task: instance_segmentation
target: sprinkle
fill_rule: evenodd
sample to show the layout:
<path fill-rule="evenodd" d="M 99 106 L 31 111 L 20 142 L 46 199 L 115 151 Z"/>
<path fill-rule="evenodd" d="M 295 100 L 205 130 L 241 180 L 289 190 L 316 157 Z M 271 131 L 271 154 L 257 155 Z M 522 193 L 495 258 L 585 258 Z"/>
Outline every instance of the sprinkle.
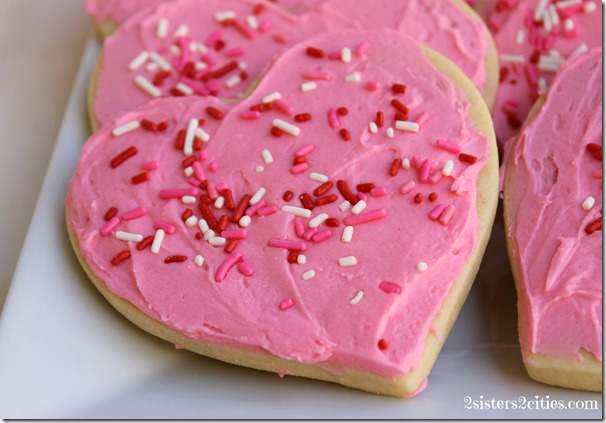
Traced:
<path fill-rule="evenodd" d="M 251 120 L 255 120 L 260 118 L 261 117 L 261 113 L 260 111 L 246 110 L 240 114 L 240 116 L 242 119 Z"/>
<path fill-rule="evenodd" d="M 312 57 L 317 58 L 324 58 L 326 55 L 325 51 L 318 48 L 312 47 L 307 47 L 306 52 L 306 54 Z"/>
<path fill-rule="evenodd" d="M 189 30 L 187 25 L 183 24 L 179 26 L 173 35 L 173 38 L 177 38 L 186 36 Z"/>
<path fill-rule="evenodd" d="M 286 213 L 293 214 L 293 215 L 305 218 L 309 218 L 311 215 L 311 210 L 305 209 L 305 208 L 287 205 L 286 205 L 281 208 L 282 211 Z"/>
<path fill-rule="evenodd" d="M 595 198 L 591 196 L 589 196 L 583 201 L 582 206 L 583 210 L 588 211 L 592 209 L 595 204 Z"/>
<path fill-rule="evenodd" d="M 341 240 L 346 243 L 352 242 L 351 241 L 353 237 L 354 229 L 354 227 L 353 226 L 345 226 L 343 231 L 342 234 Z"/>
<path fill-rule="evenodd" d="M 286 122 L 280 119 L 274 119 L 272 122 L 273 127 L 277 128 L 283 131 L 284 132 L 294 136 L 298 136 L 300 134 L 300 130 L 301 129 L 296 126 Z"/>
<path fill-rule="evenodd" d="M 317 80 L 328 81 L 332 80 L 332 76 L 329 74 L 324 72 L 318 71 L 311 71 L 307 70 L 303 75 L 304 78 L 310 80 Z"/>
<path fill-rule="evenodd" d="M 284 239 L 271 238 L 268 242 L 268 246 L 276 248 L 282 248 L 290 250 L 301 251 L 306 251 L 307 246 L 304 242 L 300 241 Z"/>
<path fill-rule="evenodd" d="M 596 231 L 601 230 L 602 230 L 602 217 L 599 218 L 591 222 L 585 227 L 585 231 L 587 234 L 591 234 Z"/>
<path fill-rule="evenodd" d="M 284 300 L 279 304 L 279 309 L 283 311 L 293 307 L 294 303 L 292 299 L 290 298 L 288 298 Z"/>
<path fill-rule="evenodd" d="M 117 136 L 119 136 L 129 132 L 136 129 L 140 127 L 140 122 L 136 120 L 135 120 L 114 128 L 112 131 L 112 135 Z"/>
<path fill-rule="evenodd" d="M 415 121 L 419 126 L 420 127 L 424 126 L 425 124 L 429 119 L 429 113 L 424 111 L 419 115 Z"/>
<path fill-rule="evenodd" d="M 302 265 L 306 264 L 307 260 L 305 255 L 300 253 L 297 256 L 297 263 L 301 265 Z"/>
<path fill-rule="evenodd" d="M 419 192 L 414 196 L 413 201 L 417 204 L 418 204 L 422 203 L 423 199 L 422 193 Z"/>
<path fill-rule="evenodd" d="M 344 63 L 348 63 L 351 61 L 352 57 L 352 53 L 350 49 L 351 48 L 346 47 L 342 49 L 340 57 L 342 62 Z"/>
<path fill-rule="evenodd" d="M 342 257 L 338 259 L 338 262 L 341 267 L 349 267 L 357 265 L 357 260 L 355 256 L 348 256 L 346 257 Z"/>
<path fill-rule="evenodd" d="M 311 228 L 317 227 L 319 226 L 326 221 L 329 217 L 329 215 L 325 213 L 322 213 L 309 220 L 308 225 Z"/>
<path fill-rule="evenodd" d="M 294 114 L 294 108 L 284 100 L 280 98 L 273 101 L 273 103 L 277 109 L 284 113 L 288 115 L 290 115 Z"/>
<path fill-rule="evenodd" d="M 143 240 L 144 237 L 142 235 L 123 231 L 116 231 L 115 233 L 115 237 L 120 240 L 125 241 L 139 242 Z"/>
<path fill-rule="evenodd" d="M 301 85 L 301 91 L 303 92 L 307 92 L 313 90 L 314 90 L 317 88 L 317 84 L 314 82 L 306 82 L 302 84 Z"/>
<path fill-rule="evenodd" d="M 145 249 L 148 246 L 152 244 L 154 237 L 152 236 L 147 236 L 141 241 L 136 245 L 137 250 L 141 251 Z"/>
<path fill-rule="evenodd" d="M 403 169 L 409 169 L 411 165 L 410 160 L 406 158 L 404 158 L 403 160 L 402 158 L 402 163 L 401 165 Z"/>
<path fill-rule="evenodd" d="M 380 339 L 377 344 L 379 349 L 382 350 L 386 350 L 389 346 L 388 342 L 384 339 Z"/>
<path fill-rule="evenodd" d="M 176 231 L 176 227 L 168 223 L 161 221 L 156 221 L 154 225 L 155 230 L 156 229 L 162 229 L 165 233 L 170 234 L 174 234 Z"/>
<path fill-rule="evenodd" d="M 149 180 L 149 176 L 148 176 L 147 172 L 143 172 L 132 177 L 131 180 L 132 184 L 136 184 L 135 185 L 145 182 Z"/>
<path fill-rule="evenodd" d="M 259 28 L 259 24 L 258 21 L 254 15 L 249 15 L 248 17 L 247 15 L 246 21 L 248 25 L 251 29 L 255 30 Z"/>
<path fill-rule="evenodd" d="M 402 292 L 402 288 L 398 285 L 394 283 L 386 281 L 384 281 L 379 284 L 379 289 L 380 289 L 386 293 L 391 294 L 399 294 Z"/>
<path fill-rule="evenodd" d="M 453 204 L 449 204 L 442 213 L 439 218 L 439 222 L 443 225 L 448 225 L 452 218 L 455 212 L 455 207 Z"/>
<path fill-rule="evenodd" d="M 364 57 L 365 53 L 367 52 L 370 46 L 368 42 L 364 41 L 365 42 L 362 42 L 357 46 L 355 50 L 355 54 L 359 57 Z"/>
<path fill-rule="evenodd" d="M 394 129 L 391 127 L 389 127 L 386 132 L 386 133 L 389 138 L 394 138 L 395 134 Z"/>
<path fill-rule="evenodd" d="M 350 190 L 345 180 L 338 180 L 337 183 L 337 188 L 345 200 L 347 200 L 350 204 L 354 204 L 355 205 L 359 200 Z"/>
<path fill-rule="evenodd" d="M 315 270 L 311 269 L 313 270 L 309 270 L 303 273 L 302 272 L 301 278 L 306 281 L 312 279 L 315 275 Z"/>
<path fill-rule="evenodd" d="M 203 256 L 201 255 L 196 255 L 194 259 L 194 262 L 198 267 L 202 267 L 204 263 L 205 260 Z"/>
<path fill-rule="evenodd" d="M 441 170 L 442 175 L 446 176 L 450 176 L 452 173 L 454 166 L 454 162 L 451 160 L 447 160 L 444 165 L 442 171 Z"/>
<path fill-rule="evenodd" d="M 194 140 L 199 123 L 199 119 L 195 118 L 191 118 L 189 122 L 185 137 L 183 149 L 184 154 L 189 155 L 193 154 L 193 148 Z"/>
<path fill-rule="evenodd" d="M 395 126 L 397 130 L 408 132 L 418 132 L 419 128 L 419 124 L 416 122 L 397 120 Z"/>
<path fill-rule="evenodd" d="M 116 256 L 111 259 L 111 264 L 115 266 L 119 265 L 121 263 L 125 260 L 131 257 L 131 254 L 129 250 L 126 250 L 119 252 Z"/>
<path fill-rule="evenodd" d="M 431 168 L 432 164 L 431 160 L 427 159 L 425 159 L 422 164 L 420 171 L 420 176 L 419 178 L 421 182 L 428 182 Z"/>
<path fill-rule="evenodd" d="M 433 202 L 438 199 L 438 194 L 434 192 L 431 192 L 428 197 L 428 200 L 431 202 Z"/>
<path fill-rule="evenodd" d="M 596 5 L 593 3 L 589 2 L 585 2 L 585 3 L 583 6 L 583 11 L 586 13 L 590 13 L 596 10 Z"/>
<path fill-rule="evenodd" d="M 352 226 L 363 223 L 371 222 L 372 221 L 377 220 L 386 216 L 387 212 L 386 210 L 381 208 L 382 209 L 377 209 L 367 212 L 356 215 L 352 215 L 345 217 L 343 221 L 345 225 Z"/>
<path fill-rule="evenodd" d="M 500 57 L 501 62 L 516 63 L 525 63 L 525 60 L 524 56 L 520 55 L 506 54 L 501 54 Z"/>
<path fill-rule="evenodd" d="M 129 71 L 133 71 L 140 67 L 149 57 L 149 52 L 145 51 L 142 51 L 134 58 L 128 66 Z"/>
<path fill-rule="evenodd" d="M 187 96 L 193 95 L 194 94 L 194 90 L 185 84 L 181 82 L 180 82 L 176 84 L 175 89 Z"/>
<path fill-rule="evenodd" d="M 165 235 L 165 231 L 162 229 L 157 229 L 154 236 L 153 242 L 151 248 L 151 252 L 155 254 L 157 254 L 158 253 L 160 249 Z"/>
<path fill-rule="evenodd" d="M 166 37 L 168 30 L 168 26 L 169 24 L 167 19 L 163 18 L 158 21 L 158 23 L 156 31 L 156 35 L 158 38 L 162 38 Z"/>
<path fill-rule="evenodd" d="M 389 171 L 390 176 L 395 177 L 397 174 L 402 163 L 402 159 L 400 158 L 395 158 L 392 162 Z"/>
<path fill-rule="evenodd" d="M 222 237 L 213 236 L 208 239 L 208 243 L 212 246 L 218 247 L 219 246 L 223 246 L 225 245 L 227 241 L 226 238 Z"/>
<path fill-rule="evenodd" d="M 104 215 L 104 220 L 107 221 L 111 220 L 117 214 L 118 210 L 116 207 L 110 207 L 106 212 Z"/>
<path fill-rule="evenodd" d="M 331 128 L 336 129 L 340 127 L 340 123 L 338 119 L 337 110 L 336 108 L 331 108 L 328 113 L 328 121 Z"/>
<path fill-rule="evenodd" d="M 369 131 L 374 134 L 378 133 L 378 127 L 376 123 L 371 121 L 370 123 L 369 121 Z"/>
<path fill-rule="evenodd" d="M 416 271 L 420 273 L 424 273 L 428 268 L 428 267 L 427 263 L 420 261 L 422 262 L 418 262 L 416 266 Z"/>
<path fill-rule="evenodd" d="M 190 228 L 196 226 L 198 223 L 198 217 L 194 215 L 192 215 L 185 220 L 185 225 Z"/>
<path fill-rule="evenodd" d="M 265 170 L 264 166 L 260 165 L 259 165 L 255 167 L 255 171 L 258 173 L 260 173 L 264 171 Z"/>
<path fill-rule="evenodd" d="M 181 199 L 182 204 L 195 204 L 197 199 L 193 196 L 182 196 Z"/>
<path fill-rule="evenodd" d="M 381 84 L 379 82 L 375 81 L 367 81 L 364 86 L 365 89 L 369 91 L 376 91 L 380 89 L 381 88 Z"/>
<path fill-rule="evenodd" d="M 360 199 L 351 209 L 351 213 L 355 215 L 357 215 L 359 214 L 366 208 L 367 204 L 365 201 L 361 200 Z"/>
<path fill-rule="evenodd" d="M 262 103 L 266 104 L 268 103 L 272 103 L 273 101 L 281 98 L 281 96 L 280 92 L 274 92 L 262 98 Z"/>
<path fill-rule="evenodd" d="M 344 128 L 343 128 L 339 130 L 339 134 L 344 141 L 349 141 L 351 138 L 351 136 L 348 130 Z"/>
<path fill-rule="evenodd" d="M 260 187 L 254 195 L 250 198 L 249 203 L 251 206 L 257 204 L 262 199 L 266 192 L 266 190 L 264 187 Z"/>
<path fill-rule="evenodd" d="M 209 241 L 210 239 L 216 235 L 215 231 L 211 230 L 209 230 L 204 233 L 204 239 L 205 241 Z"/>
<path fill-rule="evenodd" d="M 293 175 L 296 175 L 304 172 L 309 169 L 309 165 L 307 162 L 303 162 L 291 167 L 291 170 L 290 170 Z"/>
<path fill-rule="evenodd" d="M 159 193 L 159 197 L 162 199 L 169 199 L 180 198 L 184 196 L 198 196 L 200 191 L 199 188 L 193 187 L 194 188 L 177 189 L 173 189 L 161 190 Z"/>
<path fill-rule="evenodd" d="M 441 139 L 437 139 L 435 143 L 438 148 L 451 153 L 457 154 L 461 152 L 461 148 L 457 145 L 453 143 L 446 140 Z"/>
<path fill-rule="evenodd" d="M 126 221 L 135 219 L 144 216 L 146 213 L 146 209 L 143 207 L 139 207 L 132 210 L 123 213 L 122 215 L 122 219 Z"/>
<path fill-rule="evenodd" d="M 346 212 L 351 207 L 351 203 L 349 201 L 345 200 L 339 205 L 339 209 L 343 212 Z"/>
<path fill-rule="evenodd" d="M 361 290 L 356 293 L 356 294 L 349 302 L 350 305 L 355 305 L 359 303 L 362 299 L 364 296 L 364 291 Z"/>
<path fill-rule="evenodd" d="M 242 80 L 239 75 L 235 75 L 225 81 L 225 86 L 228 88 L 232 88 L 241 83 L 243 81 Z"/>
<path fill-rule="evenodd" d="M 114 216 L 100 229 L 100 233 L 102 236 L 106 236 L 110 234 L 118 225 L 120 223 L 120 219 Z"/>
<path fill-rule="evenodd" d="M 348 83 L 359 83 L 361 80 L 361 75 L 359 72 L 355 72 L 350 74 L 349 74 L 344 77 L 344 81 Z"/>
<path fill-rule="evenodd" d="M 406 92 L 407 86 L 403 84 L 398 83 L 394 83 L 391 87 L 392 93 L 397 95 L 398 94 L 403 94 Z"/>
<path fill-rule="evenodd" d="M 138 86 L 148 94 L 151 96 L 156 98 L 161 96 L 161 91 L 148 80 L 144 77 L 140 75 L 139 75 L 135 77 L 135 82 L 137 86 Z"/>
<path fill-rule="evenodd" d="M 150 59 L 154 62 L 164 71 L 169 71 L 172 69 L 170 64 L 161 56 L 157 53 L 153 51 L 151 52 L 150 53 Z"/>
<path fill-rule="evenodd" d="M 460 153 L 459 155 L 459 159 L 460 161 L 468 163 L 473 164 L 477 162 L 477 157 L 475 157 L 475 156 L 463 153 Z"/>
<path fill-rule="evenodd" d="M 254 270 L 247 262 L 243 261 L 238 264 L 238 271 L 243 275 L 247 277 L 252 276 L 254 272 Z"/>
<path fill-rule="evenodd" d="M 434 221 L 438 220 L 446 208 L 446 204 L 440 204 L 434 208 L 429 214 L 429 218 Z"/>
<path fill-rule="evenodd" d="M 405 194 L 407 194 L 413 191 L 416 185 L 414 181 L 411 180 L 402 185 L 402 186 L 400 189 L 400 193 Z"/>

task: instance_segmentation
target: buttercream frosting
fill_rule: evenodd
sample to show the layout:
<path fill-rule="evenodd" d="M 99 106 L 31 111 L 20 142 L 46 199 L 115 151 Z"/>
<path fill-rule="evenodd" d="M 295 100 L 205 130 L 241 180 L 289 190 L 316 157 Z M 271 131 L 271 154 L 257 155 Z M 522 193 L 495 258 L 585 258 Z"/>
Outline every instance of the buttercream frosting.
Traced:
<path fill-rule="evenodd" d="M 386 31 L 345 31 L 321 34 L 291 48 L 277 60 L 249 98 L 230 107 L 213 98 L 158 99 L 109 121 L 86 142 L 69 188 L 67 200 L 68 224 L 77 237 L 80 252 L 96 276 L 114 293 L 132 303 L 143 312 L 191 338 L 253 350 L 263 350 L 282 358 L 315 364 L 332 372 L 354 369 L 387 377 L 399 377 L 418 366 L 437 314 L 478 241 L 477 184 L 478 173 L 488 164 L 492 145 L 476 128 L 469 114 L 470 104 L 461 90 L 426 58 L 422 47 L 401 33 Z M 154 243 L 139 250 L 135 241 L 124 241 L 123 232 L 154 238 Z M 132 179 L 147 167 L 147 178 Z M 167 230 L 158 242 L 159 227 Z M 226 228 L 216 227 L 228 218 Z"/>
<path fill-rule="evenodd" d="M 539 111 L 513 142 L 506 173 L 505 198 L 507 233 L 512 249 L 512 259 L 516 262 L 520 276 L 518 298 L 520 341 L 525 360 L 529 359 L 529 353 L 541 353 L 551 357 L 576 360 L 581 359 L 580 350 L 587 351 L 602 361 L 602 181 L 601 177 L 602 113 L 602 49 L 596 49 L 568 60 L 554 80 Z"/>

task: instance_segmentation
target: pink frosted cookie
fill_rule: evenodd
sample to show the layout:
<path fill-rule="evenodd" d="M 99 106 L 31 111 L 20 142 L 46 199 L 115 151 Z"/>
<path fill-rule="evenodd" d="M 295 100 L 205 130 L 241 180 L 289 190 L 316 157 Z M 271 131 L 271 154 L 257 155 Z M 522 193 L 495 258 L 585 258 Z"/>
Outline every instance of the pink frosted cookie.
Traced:
<path fill-rule="evenodd" d="M 509 251 L 518 294 L 519 336 L 525 365 L 531 377 L 541 382 L 584 390 L 602 391 L 602 136 L 602 49 L 594 49 L 570 59 L 562 66 L 545 95 L 540 98 L 530 114 L 531 118 L 511 145 L 505 174 L 504 193 L 505 220 Z"/>
<path fill-rule="evenodd" d="M 500 60 L 500 80 L 496 104 L 493 113 L 494 126 L 500 147 L 517 133 L 533 104 L 540 94 L 545 93 L 547 88 L 559 66 L 567 59 L 590 48 L 602 46 L 602 29 L 601 2 L 597 0 L 502 0 L 489 2 L 491 7 L 488 16 L 488 25 L 493 33 Z"/>
<path fill-rule="evenodd" d="M 396 31 L 345 31 L 321 34 L 296 45 L 277 60 L 252 94 L 231 109 L 211 97 L 161 98 L 109 121 L 86 142 L 67 194 L 67 223 L 74 248 L 95 285 L 120 312 L 144 329 L 168 341 L 204 355 L 258 369 L 325 380 L 385 395 L 409 396 L 424 389 L 427 376 L 465 298 L 478 267 L 492 226 L 498 195 L 498 162 L 489 112 L 475 87 L 450 61 Z"/>
<path fill-rule="evenodd" d="M 215 95 L 225 99 L 238 99 L 246 94 L 274 57 L 295 43 L 319 32 L 352 26 L 341 19 L 328 13 L 312 13 L 301 16 L 289 15 L 273 5 L 255 0 L 182 0 L 168 2 L 155 8 L 146 9 L 122 25 L 115 34 L 105 40 L 98 66 L 91 79 L 89 98 L 89 111 L 93 129 L 108 119 L 154 98 L 168 96 Z"/>
<path fill-rule="evenodd" d="M 386 0 L 327 0 L 320 10 L 330 10 L 356 22 L 362 29 L 374 29 L 391 28 L 402 32 L 425 44 L 450 59 L 467 75 L 482 94 L 489 107 L 492 108 L 496 95 L 498 83 L 498 63 L 496 49 L 491 35 L 483 21 L 463 0 L 403 0 L 398 1 Z"/>

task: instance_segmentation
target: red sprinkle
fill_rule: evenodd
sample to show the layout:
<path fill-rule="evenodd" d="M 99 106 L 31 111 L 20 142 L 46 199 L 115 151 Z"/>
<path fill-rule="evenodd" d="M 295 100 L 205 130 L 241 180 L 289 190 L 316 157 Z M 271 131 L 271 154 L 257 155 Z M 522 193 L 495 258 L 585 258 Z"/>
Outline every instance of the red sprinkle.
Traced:
<path fill-rule="evenodd" d="M 312 47 L 307 47 L 306 52 L 306 54 L 312 57 L 319 58 L 324 58 L 326 55 L 325 51 L 318 48 Z"/>
<path fill-rule="evenodd" d="M 400 112 L 406 115 L 409 113 L 409 108 L 402 103 L 402 102 L 397 99 L 393 98 L 395 99 L 392 99 L 391 104 L 393 106 Z"/>
<path fill-rule="evenodd" d="M 434 192 L 431 192 L 428 197 L 429 201 L 432 202 L 433 202 L 438 199 L 438 194 Z"/>
<path fill-rule="evenodd" d="M 338 219 L 334 218 L 328 218 L 324 223 L 329 227 L 338 227 L 339 225 L 340 224 Z"/>
<path fill-rule="evenodd" d="M 407 86 L 403 84 L 398 83 L 394 83 L 391 88 L 393 94 L 403 94 L 406 92 Z"/>
<path fill-rule="evenodd" d="M 116 156 L 111 160 L 110 165 L 113 169 L 117 167 L 125 161 L 135 155 L 138 151 L 136 147 L 135 148 L 133 145 Z"/>
<path fill-rule="evenodd" d="M 357 204 L 358 200 L 359 200 L 350 190 L 347 184 L 344 180 L 338 180 L 337 183 L 337 188 L 341 194 L 344 198 L 344 199 L 348 201 L 353 205 Z"/>
<path fill-rule="evenodd" d="M 107 221 L 111 220 L 117 214 L 118 210 L 116 207 L 110 207 L 106 212 L 104 215 L 104 220 Z"/>
<path fill-rule="evenodd" d="M 140 123 L 140 124 L 142 128 L 155 133 L 156 132 L 158 131 L 158 125 L 155 123 L 147 119 L 143 119 Z"/>
<path fill-rule="evenodd" d="M 210 229 L 214 229 L 213 230 L 217 228 L 218 223 L 214 215 L 207 204 L 200 202 L 199 204 L 198 202 L 198 207 L 203 217 L 207 222 Z"/>
<path fill-rule="evenodd" d="M 131 182 L 136 185 L 147 181 L 149 180 L 149 176 L 147 172 L 144 172 L 137 175 L 136 175 L 131 178 Z"/>
<path fill-rule="evenodd" d="M 226 75 L 230 72 L 238 69 L 238 61 L 230 61 L 225 65 L 211 72 L 207 73 L 202 76 L 202 81 L 206 82 L 212 79 L 216 79 Z M 218 46 L 215 44 L 215 48 Z"/>
<path fill-rule="evenodd" d="M 224 116 L 222 111 L 214 107 L 210 106 L 207 106 L 205 110 L 208 115 L 217 120 L 221 120 L 223 117 Z"/>
<path fill-rule="evenodd" d="M 195 163 L 197 159 L 194 155 L 193 155 L 186 157 L 181 163 L 182 167 L 185 168 L 189 167 L 189 166 L 193 165 L 194 161 Z"/>
<path fill-rule="evenodd" d="M 342 128 L 341 130 L 340 128 L 339 134 L 343 140 L 348 141 L 351 139 L 351 136 L 348 130 L 344 128 Z"/>
<path fill-rule="evenodd" d="M 188 208 L 182 213 L 181 217 L 182 221 L 186 221 L 187 219 L 193 215 L 193 210 L 192 210 Z"/>
<path fill-rule="evenodd" d="M 265 10 L 266 6 L 264 4 L 260 3 L 256 5 L 255 6 L 253 10 L 253 14 L 256 15 L 257 15 L 261 13 Z"/>
<path fill-rule="evenodd" d="M 213 201 L 208 194 L 201 194 L 199 198 L 200 202 L 205 203 L 203 204 L 209 205 L 213 203 Z"/>
<path fill-rule="evenodd" d="M 295 166 L 302 163 L 306 162 L 307 160 L 305 156 L 296 156 L 293 160 L 293 166 Z"/>
<path fill-rule="evenodd" d="M 459 155 L 459 159 L 463 162 L 473 164 L 477 162 L 477 157 L 475 157 L 475 156 L 463 153 L 460 153 Z"/>
<path fill-rule="evenodd" d="M 587 225 L 585 229 L 586 234 L 591 234 L 596 231 L 601 230 L 602 230 L 602 218 L 600 217 Z"/>
<path fill-rule="evenodd" d="M 333 203 L 334 202 L 338 199 L 337 195 L 333 194 L 333 195 L 324 196 L 322 197 L 318 197 L 315 202 L 316 206 L 321 206 L 327 204 Z"/>
<path fill-rule="evenodd" d="M 367 193 L 371 191 L 375 186 L 375 184 L 373 183 L 361 183 L 356 186 L 356 189 L 360 192 Z"/>
<path fill-rule="evenodd" d="M 317 197 L 321 196 L 325 194 L 332 188 L 334 184 L 330 181 L 328 181 L 317 187 L 313 192 L 313 194 Z"/>
<path fill-rule="evenodd" d="M 271 110 L 275 107 L 274 106 L 273 102 L 268 102 L 270 103 L 260 103 L 249 107 L 249 110 L 253 111 L 264 112 Z"/>
<path fill-rule="evenodd" d="M 169 256 L 164 259 L 164 263 L 178 263 L 183 262 L 187 260 L 187 258 L 186 256 L 176 255 L 172 255 L 174 256 Z"/>
<path fill-rule="evenodd" d="M 301 203 L 304 208 L 309 210 L 313 210 L 315 207 L 314 203 L 311 197 L 308 193 L 304 193 L 298 196 Z"/>
<path fill-rule="evenodd" d="M 117 255 L 111 259 L 111 264 L 115 266 L 120 264 L 121 263 L 125 260 L 131 257 L 131 254 L 129 250 L 124 250 L 120 252 Z"/>
<path fill-rule="evenodd" d="M 180 130 L 177 135 L 177 137 L 175 143 L 175 148 L 181 150 L 183 149 L 186 135 L 186 131 L 184 130 Z"/>
<path fill-rule="evenodd" d="M 378 341 L 378 348 L 381 350 L 386 350 L 389 346 L 388 342 L 384 339 L 383 338 Z"/>
<path fill-rule="evenodd" d="M 422 203 L 423 197 L 421 193 L 419 192 L 414 196 L 413 201 L 417 204 L 418 204 Z"/>
<path fill-rule="evenodd" d="M 226 189 L 222 191 L 224 199 L 225 199 L 225 207 L 226 207 L 228 211 L 234 211 L 235 209 L 235 205 L 232 192 L 231 189 L 227 188 Z"/>
<path fill-rule="evenodd" d="M 285 192 L 282 197 L 284 201 L 288 202 L 291 201 L 294 196 L 293 192 L 289 190 Z"/>
<path fill-rule="evenodd" d="M 390 167 L 389 173 L 392 177 L 397 175 L 402 163 L 402 159 L 401 158 L 397 158 L 395 159 L 394 159 Z"/>
<path fill-rule="evenodd" d="M 238 240 L 236 239 L 230 239 L 226 244 L 224 248 L 224 252 L 228 253 L 228 254 L 232 252 L 236 247 L 238 243 Z"/>
<path fill-rule="evenodd" d="M 287 258 L 288 263 L 293 264 L 297 263 L 297 259 L 299 254 L 299 252 L 295 250 L 289 250 L 289 252 Z"/>
<path fill-rule="evenodd" d="M 141 251 L 153 243 L 154 237 L 155 236 L 147 236 L 141 241 L 136 245 L 137 250 Z"/>
<path fill-rule="evenodd" d="M 294 116 L 294 120 L 299 123 L 306 122 L 312 119 L 312 117 L 310 113 L 300 113 L 302 114 L 297 114 Z"/>
<path fill-rule="evenodd" d="M 378 128 L 380 128 L 384 126 L 384 112 L 381 111 L 377 111 L 375 122 Z"/>
<path fill-rule="evenodd" d="M 278 137 L 282 136 L 284 132 L 279 128 L 274 126 L 274 127 L 271 128 L 270 132 L 273 136 Z"/>
<path fill-rule="evenodd" d="M 349 111 L 347 107 L 339 107 L 337 110 L 337 114 L 341 116 L 345 116 L 348 115 Z"/>
<path fill-rule="evenodd" d="M 216 230 L 219 233 L 223 232 L 227 227 L 229 223 L 229 216 L 227 215 L 222 215 L 219 219 L 218 224 Z"/>
<path fill-rule="evenodd" d="M 236 207 L 233 214 L 232 213 L 231 222 L 234 223 L 238 223 L 241 218 L 243 217 L 246 210 L 248 208 L 249 202 L 253 195 L 247 194 L 242 197 L 242 198 Z"/>
<path fill-rule="evenodd" d="M 164 82 L 164 80 L 170 76 L 170 72 L 168 71 L 161 71 L 154 76 L 152 83 L 156 86 L 161 86 Z"/>

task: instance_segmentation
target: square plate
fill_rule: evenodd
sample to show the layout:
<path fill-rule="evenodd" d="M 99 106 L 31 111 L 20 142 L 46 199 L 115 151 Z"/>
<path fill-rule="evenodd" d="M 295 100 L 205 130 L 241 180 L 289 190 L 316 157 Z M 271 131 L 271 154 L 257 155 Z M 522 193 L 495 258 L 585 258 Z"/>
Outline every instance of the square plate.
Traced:
<path fill-rule="evenodd" d="M 184 351 L 141 331 L 116 312 L 93 287 L 78 262 L 70 245 L 64 221 L 64 199 L 68 183 L 89 130 L 86 111 L 86 99 L 88 79 L 100 46 L 91 34 L 79 71 L 0 322 L 0 418 L 97 419 L 182 419 L 316 419 L 454 419 L 518 418 L 531 419 L 602 419 L 602 395 L 553 387 L 531 381 L 524 370 L 517 340 L 515 292 L 505 253 L 502 223 L 498 217 L 484 263 L 458 319 L 430 375 L 427 388 L 415 398 L 399 399 L 378 396 L 319 381 L 293 377 L 281 378 L 274 374 L 234 366 Z"/>

